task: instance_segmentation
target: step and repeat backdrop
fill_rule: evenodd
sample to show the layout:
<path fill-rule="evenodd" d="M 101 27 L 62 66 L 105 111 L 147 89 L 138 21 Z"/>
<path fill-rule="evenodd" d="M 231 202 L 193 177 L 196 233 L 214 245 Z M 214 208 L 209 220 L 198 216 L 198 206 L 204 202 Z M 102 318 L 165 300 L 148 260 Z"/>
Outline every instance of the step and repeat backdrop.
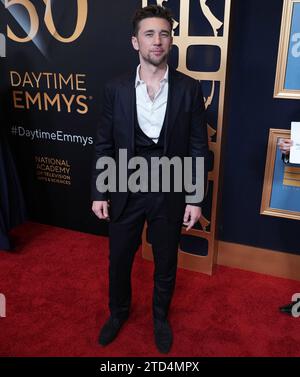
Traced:
<path fill-rule="evenodd" d="M 0 30 L 1 74 L 0 81 L 1 125 L 9 135 L 11 145 L 14 152 L 24 192 L 30 220 L 98 234 L 106 234 L 108 225 L 100 221 L 91 213 L 90 181 L 95 129 L 102 103 L 102 90 L 106 81 L 135 67 L 138 63 L 137 55 L 131 45 L 131 21 L 134 11 L 138 7 L 154 4 L 170 7 L 174 15 L 174 45 L 170 62 L 173 67 L 201 81 L 208 113 L 208 129 L 211 159 L 207 200 L 201 220 L 189 234 L 182 233 L 180 264 L 186 267 L 211 273 L 216 249 L 215 238 L 217 198 L 225 87 L 230 8 L 231 0 L 121 0 L 70 0 L 66 1 L 52 0 L 0 0 Z"/>

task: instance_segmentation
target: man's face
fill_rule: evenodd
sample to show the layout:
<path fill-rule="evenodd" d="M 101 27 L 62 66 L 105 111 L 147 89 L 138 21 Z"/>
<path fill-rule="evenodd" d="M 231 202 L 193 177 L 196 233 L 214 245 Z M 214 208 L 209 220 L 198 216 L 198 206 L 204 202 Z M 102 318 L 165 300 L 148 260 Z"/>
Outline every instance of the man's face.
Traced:
<path fill-rule="evenodd" d="M 172 38 L 170 25 L 168 21 L 163 18 L 147 18 L 141 21 L 139 25 L 139 30 L 137 36 L 132 36 L 132 43 L 135 50 L 139 51 L 140 59 L 157 67 L 166 62 L 171 48 L 172 42 Z"/>

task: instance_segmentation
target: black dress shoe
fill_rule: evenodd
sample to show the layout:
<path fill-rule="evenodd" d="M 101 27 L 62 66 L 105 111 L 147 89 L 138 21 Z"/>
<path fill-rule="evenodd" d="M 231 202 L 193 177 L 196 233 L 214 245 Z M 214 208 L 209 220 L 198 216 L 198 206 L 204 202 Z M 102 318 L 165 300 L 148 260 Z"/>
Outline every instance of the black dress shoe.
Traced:
<path fill-rule="evenodd" d="M 113 341 L 117 336 L 122 326 L 127 319 L 128 318 L 122 319 L 114 318 L 110 317 L 106 322 L 102 328 L 100 332 L 98 343 L 104 346 L 107 345 Z"/>
<path fill-rule="evenodd" d="M 300 301 L 300 300 L 299 298 L 296 302 L 292 302 L 286 305 L 280 307 L 279 310 L 283 313 L 285 313 L 289 315 L 292 315 L 292 309 L 295 304 Z"/>
<path fill-rule="evenodd" d="M 163 321 L 154 320 L 154 330 L 155 342 L 158 350 L 162 353 L 168 353 L 170 350 L 172 345 L 173 339 L 172 330 L 167 320 Z"/>

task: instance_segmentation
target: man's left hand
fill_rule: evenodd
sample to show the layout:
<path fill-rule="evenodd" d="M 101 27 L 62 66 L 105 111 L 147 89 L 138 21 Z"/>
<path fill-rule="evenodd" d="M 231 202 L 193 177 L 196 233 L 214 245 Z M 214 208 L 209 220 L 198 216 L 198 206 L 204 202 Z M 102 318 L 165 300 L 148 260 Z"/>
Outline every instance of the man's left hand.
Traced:
<path fill-rule="evenodd" d="M 186 231 L 189 231 L 200 218 L 201 216 L 201 207 L 190 205 L 186 205 L 186 207 L 183 222 L 184 225 L 187 226 Z"/>

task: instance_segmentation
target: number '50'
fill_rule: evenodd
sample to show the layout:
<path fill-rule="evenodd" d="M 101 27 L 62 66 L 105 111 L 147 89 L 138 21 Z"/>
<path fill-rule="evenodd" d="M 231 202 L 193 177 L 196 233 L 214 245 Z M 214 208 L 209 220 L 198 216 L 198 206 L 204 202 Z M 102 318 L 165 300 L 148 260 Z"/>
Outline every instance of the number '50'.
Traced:
<path fill-rule="evenodd" d="M 77 21 L 75 30 L 73 34 L 69 37 L 62 37 L 58 32 L 55 27 L 52 13 L 52 0 L 43 0 L 46 6 L 44 18 L 45 23 L 49 31 L 54 38 L 61 42 L 66 43 L 70 43 L 76 40 L 80 36 L 84 29 L 87 19 L 88 11 L 88 7 L 87 0 L 77 0 Z M 34 39 L 39 29 L 39 18 L 35 7 L 30 0 L 5 0 L 5 7 L 8 8 L 14 5 L 20 5 L 24 7 L 27 11 L 29 15 L 30 19 L 30 29 L 28 35 L 25 37 L 21 38 L 15 35 L 8 25 L 7 28 L 7 36 L 12 40 L 23 43 L 28 42 Z"/>

